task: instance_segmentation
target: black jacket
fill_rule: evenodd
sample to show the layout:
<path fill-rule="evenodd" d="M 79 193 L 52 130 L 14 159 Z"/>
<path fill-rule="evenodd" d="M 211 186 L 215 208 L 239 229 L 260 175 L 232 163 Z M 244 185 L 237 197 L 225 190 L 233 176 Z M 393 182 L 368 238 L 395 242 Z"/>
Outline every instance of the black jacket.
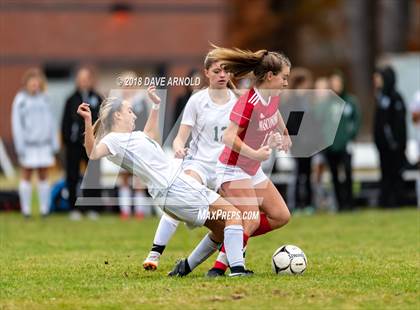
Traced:
<path fill-rule="evenodd" d="M 82 146 L 84 142 L 84 121 L 77 113 L 78 106 L 83 102 L 81 91 L 77 90 L 67 99 L 65 106 L 62 120 L 61 129 L 63 139 L 63 143 L 67 146 L 71 145 L 75 145 Z M 90 109 L 92 113 L 92 121 L 95 122 L 98 117 L 100 105 L 102 101 L 102 97 L 97 93 L 93 89 L 87 93 L 87 100 L 90 105 Z"/>
<path fill-rule="evenodd" d="M 376 95 L 376 109 L 374 123 L 374 138 L 376 146 L 379 150 L 405 152 L 407 139 L 406 118 L 406 109 L 405 104 L 401 96 L 395 88 L 395 74 L 392 68 L 387 67 L 377 72 L 382 75 L 384 86 Z"/>

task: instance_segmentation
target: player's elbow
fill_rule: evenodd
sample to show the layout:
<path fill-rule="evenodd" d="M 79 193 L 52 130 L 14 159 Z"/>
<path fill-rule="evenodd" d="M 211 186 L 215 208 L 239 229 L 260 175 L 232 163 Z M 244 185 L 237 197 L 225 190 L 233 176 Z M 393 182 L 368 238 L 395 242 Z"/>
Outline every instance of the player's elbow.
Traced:
<path fill-rule="evenodd" d="M 94 149 L 92 150 L 88 150 L 85 146 L 86 152 L 86 153 L 88 157 L 89 160 L 98 160 L 100 158 L 98 154 L 97 153 Z"/>
<path fill-rule="evenodd" d="M 99 156 L 93 152 L 91 152 L 90 155 L 88 155 L 89 160 L 98 160 L 99 158 Z"/>

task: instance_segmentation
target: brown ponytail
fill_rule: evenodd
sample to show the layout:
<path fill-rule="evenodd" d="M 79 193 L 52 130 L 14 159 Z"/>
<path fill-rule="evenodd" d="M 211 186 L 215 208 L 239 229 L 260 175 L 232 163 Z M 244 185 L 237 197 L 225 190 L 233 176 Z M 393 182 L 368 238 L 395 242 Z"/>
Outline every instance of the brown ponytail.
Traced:
<path fill-rule="evenodd" d="M 280 72 L 284 66 L 291 67 L 291 62 L 284 54 L 276 52 L 272 52 L 265 50 L 261 50 L 254 52 L 247 50 L 243 50 L 236 48 L 232 49 L 219 47 L 212 45 L 215 48 L 210 52 L 212 56 L 219 61 L 222 61 L 222 65 L 225 69 L 227 71 L 233 74 L 235 78 L 241 78 L 252 72 L 255 76 L 257 85 L 261 84 L 266 79 L 266 74 L 270 71 L 276 74 Z"/>

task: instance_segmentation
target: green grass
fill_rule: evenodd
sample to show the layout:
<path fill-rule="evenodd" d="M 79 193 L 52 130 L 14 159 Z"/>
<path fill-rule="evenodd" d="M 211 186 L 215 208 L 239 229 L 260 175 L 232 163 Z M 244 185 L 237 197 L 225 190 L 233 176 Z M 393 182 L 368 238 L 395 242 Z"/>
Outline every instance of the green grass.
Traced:
<path fill-rule="evenodd" d="M 249 278 L 234 278 L 208 279 L 203 276 L 212 263 L 214 256 L 186 278 L 171 279 L 166 276 L 176 259 L 187 255 L 205 233 L 206 229 L 188 230 L 182 224 L 167 249 L 157 272 L 142 271 L 141 263 L 148 251 L 157 225 L 157 219 L 148 219 L 142 222 L 121 222 L 117 217 L 105 216 L 96 222 L 89 221 L 71 222 L 65 216 L 53 216 L 44 220 L 36 219 L 26 221 L 17 214 L 0 214 L 0 309 L 47 309 L 52 308 L 75 309 L 117 309 L 122 308 L 155 309 L 159 308 L 262 309 L 277 308 L 310 309 L 416 309 L 420 308 L 419 287 L 419 242 L 420 214 L 416 209 L 397 211 L 366 211 L 352 214 L 303 216 L 295 217 L 287 227 L 263 236 L 250 240 L 247 255 L 247 266 L 257 274 Z M 270 258 L 276 248 L 286 243 L 299 245 L 305 252 L 309 261 L 308 269 L 303 276 L 277 276 L 271 273 Z"/>

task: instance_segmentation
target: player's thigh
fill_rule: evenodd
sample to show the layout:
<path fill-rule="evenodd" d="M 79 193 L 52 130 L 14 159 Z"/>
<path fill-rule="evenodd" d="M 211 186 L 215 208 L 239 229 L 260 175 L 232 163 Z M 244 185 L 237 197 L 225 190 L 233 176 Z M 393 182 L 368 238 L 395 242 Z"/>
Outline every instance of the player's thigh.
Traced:
<path fill-rule="evenodd" d="M 220 197 L 209 206 L 209 210 L 210 216 L 206 221 L 204 225 L 210 229 L 216 237 L 218 243 L 223 241 L 224 229 L 226 226 L 235 225 L 239 225 L 243 226 L 241 212 L 229 202 L 221 197 Z"/>
<path fill-rule="evenodd" d="M 241 211 L 247 211 L 258 210 L 258 201 L 256 193 L 252 183 L 251 179 L 241 179 L 243 180 L 228 181 L 230 182 L 223 183 L 220 190 L 220 194 L 237 208 Z"/>
<path fill-rule="evenodd" d="M 202 179 L 198 173 L 193 170 L 188 169 L 184 171 L 184 173 L 192 177 L 202 184 L 204 184 L 203 180 Z"/>
<path fill-rule="evenodd" d="M 283 198 L 277 189 L 274 185 L 271 180 L 267 180 L 255 186 L 255 191 L 257 196 L 260 200 L 260 210 L 266 214 L 268 218 L 278 221 L 282 225 L 286 224 L 290 218 L 290 213 L 287 207 L 287 205 Z"/>
<path fill-rule="evenodd" d="M 212 203 L 209 207 L 209 211 L 211 216 L 214 215 L 212 218 L 223 221 L 227 223 L 230 223 L 231 225 L 236 224 L 242 225 L 242 219 L 240 210 L 233 205 L 227 200 L 221 197 L 220 196 L 217 200 Z"/>
<path fill-rule="evenodd" d="M 251 212 L 259 212 L 259 205 L 256 193 L 252 184 L 251 179 L 243 179 L 227 182 L 222 184 L 220 192 L 223 197 L 231 203 L 239 210 L 243 213 L 251 214 Z M 257 229 L 259 225 L 259 220 L 252 217 L 247 216 L 243 221 L 244 225 L 244 229 L 249 233 L 251 233 Z"/>

